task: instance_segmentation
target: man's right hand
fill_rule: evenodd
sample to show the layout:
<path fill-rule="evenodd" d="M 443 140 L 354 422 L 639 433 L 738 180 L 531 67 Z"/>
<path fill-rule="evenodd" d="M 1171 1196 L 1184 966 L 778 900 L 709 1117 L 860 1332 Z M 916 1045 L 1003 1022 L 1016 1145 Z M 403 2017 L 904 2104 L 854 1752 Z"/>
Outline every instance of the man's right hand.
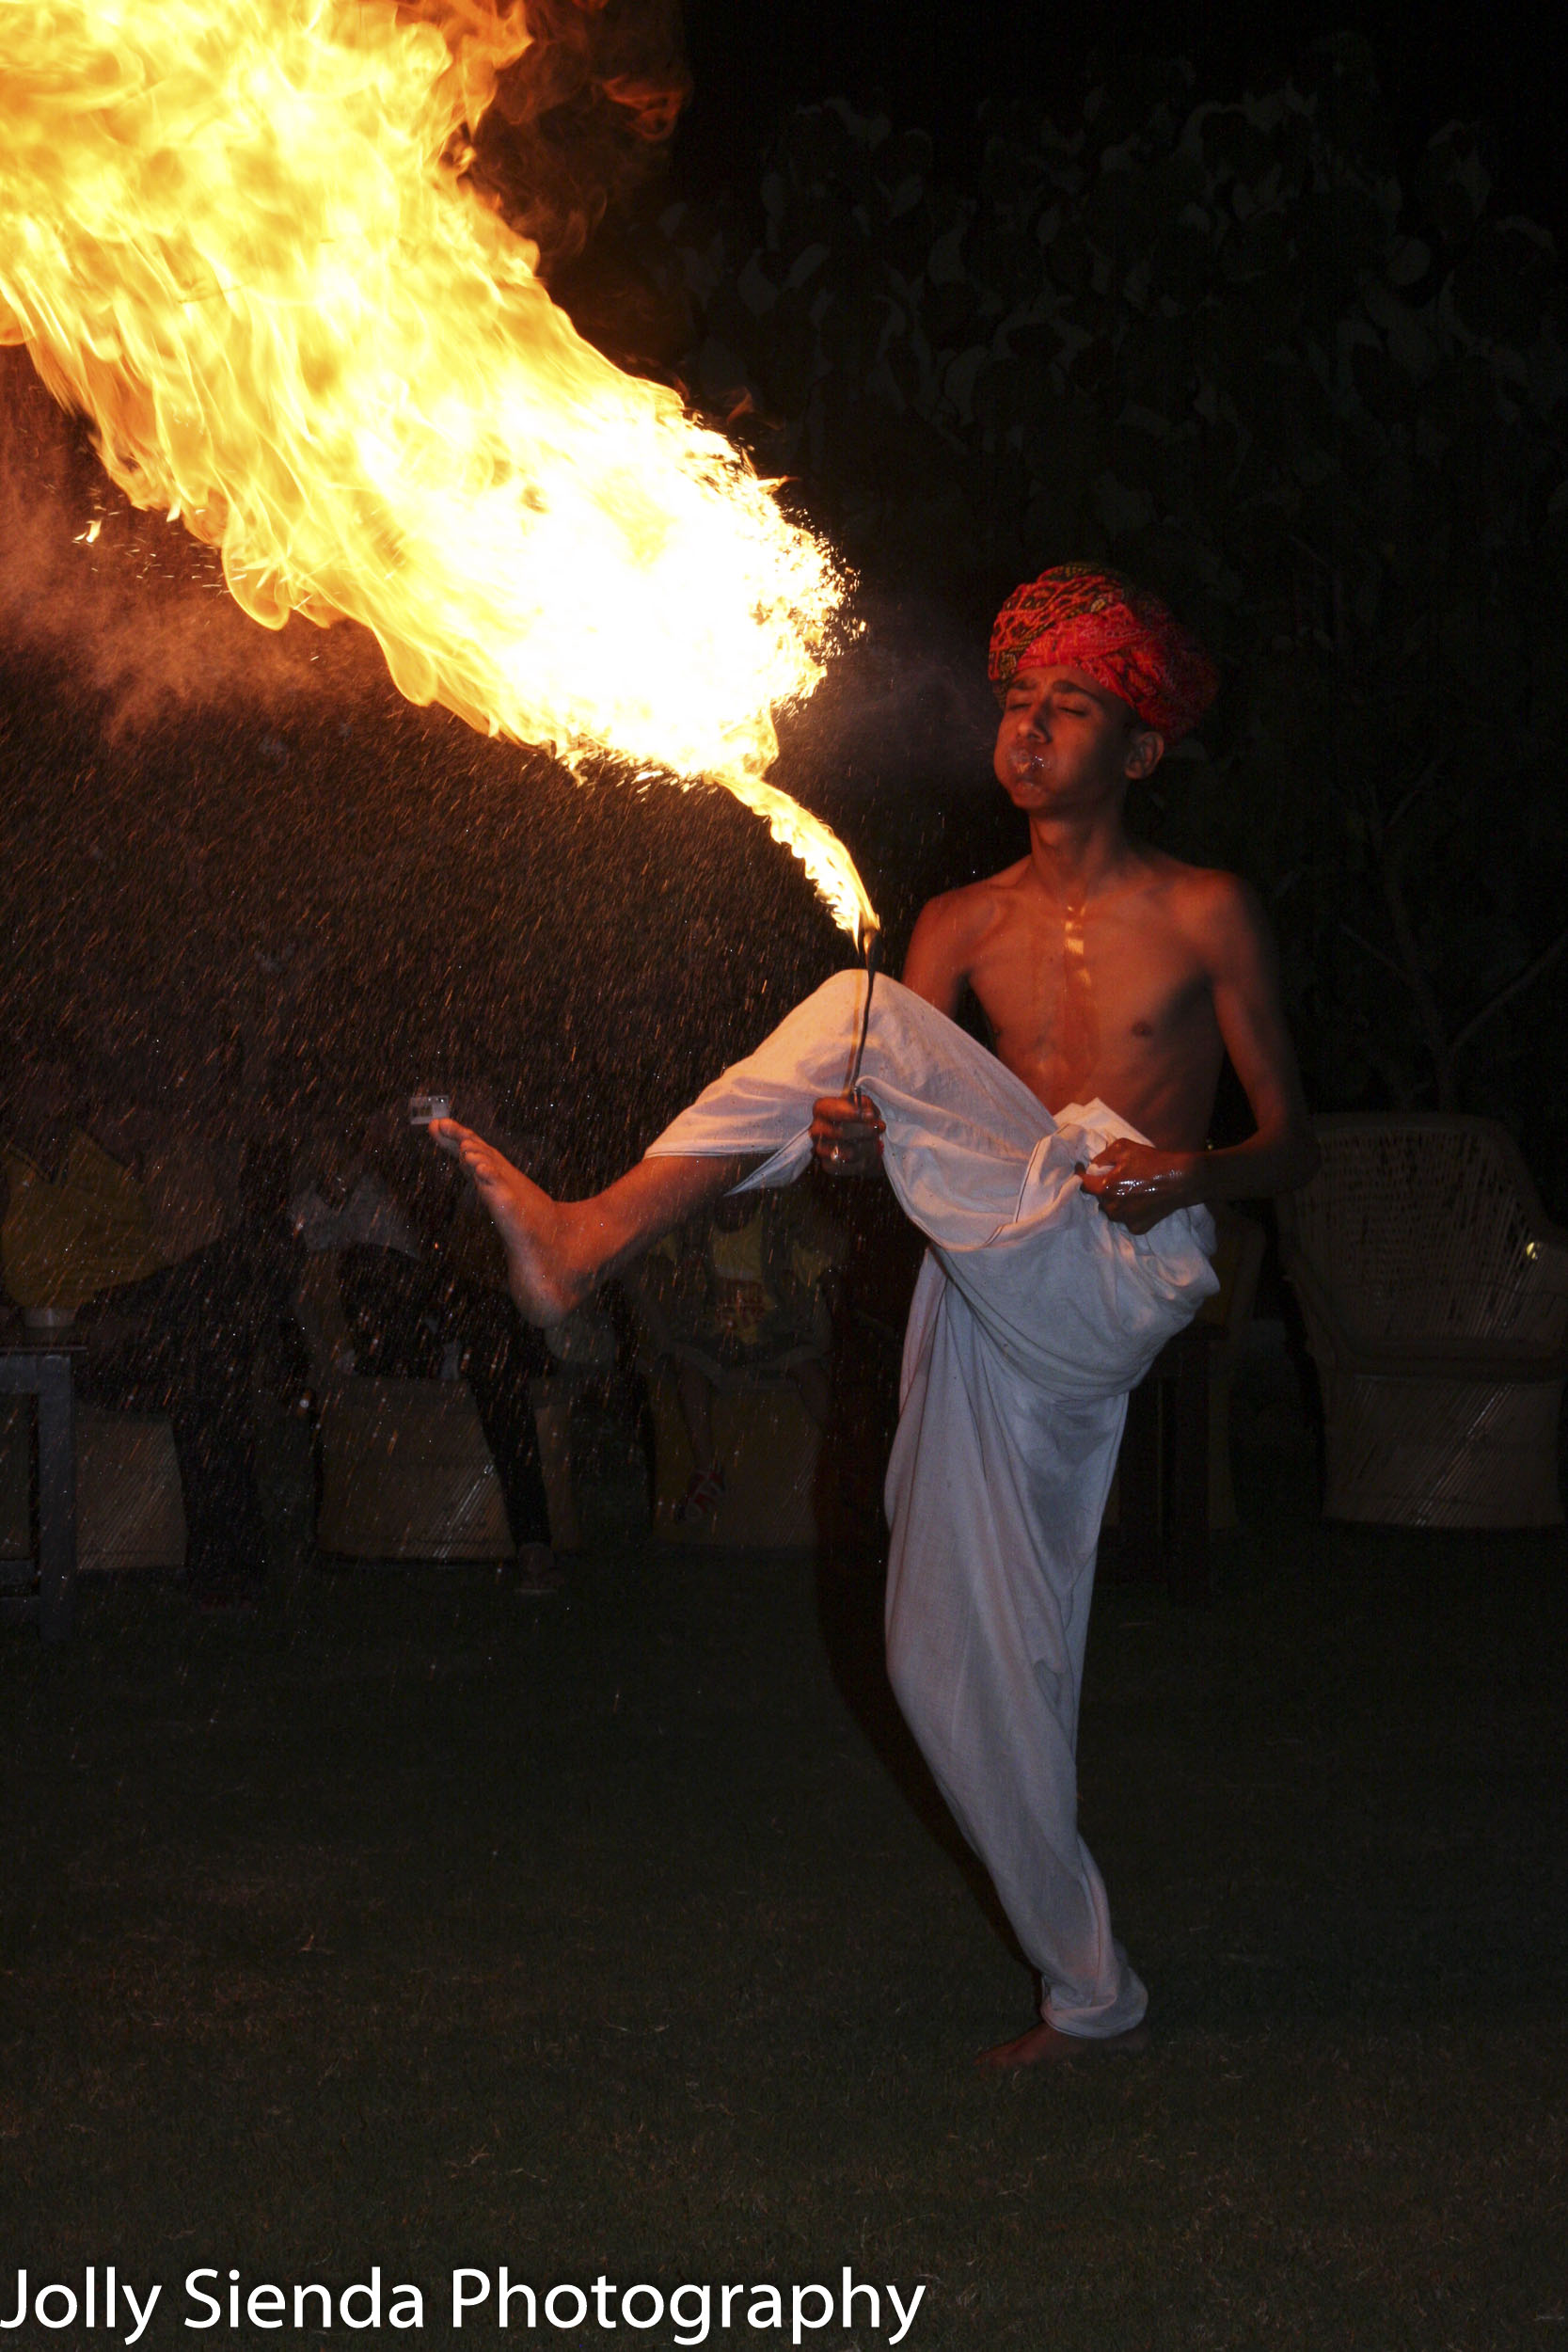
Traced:
<path fill-rule="evenodd" d="M 810 1130 L 817 1164 L 836 1175 L 868 1175 L 876 1173 L 881 1157 L 885 1123 L 874 1104 L 863 1095 L 843 1095 L 816 1100 Z"/>

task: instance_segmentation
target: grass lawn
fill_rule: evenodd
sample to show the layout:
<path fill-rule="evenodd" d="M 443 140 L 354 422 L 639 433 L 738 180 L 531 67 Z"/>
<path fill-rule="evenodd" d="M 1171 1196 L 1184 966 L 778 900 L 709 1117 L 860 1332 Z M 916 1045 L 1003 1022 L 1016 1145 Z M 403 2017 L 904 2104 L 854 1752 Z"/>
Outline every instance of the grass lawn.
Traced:
<path fill-rule="evenodd" d="M 1426 1537 L 1317 1525 L 1299 1454 L 1259 1422 L 1242 1469 L 1245 1531 L 1219 1541 L 1216 1607 L 1184 1613 L 1151 1588 L 1106 1585 L 1096 1605 L 1081 1744 L 1085 1825 L 1152 2003 L 1152 2051 L 1004 2080 L 978 2076 L 972 2053 L 1030 2021 L 1030 1985 L 906 1745 L 879 1674 L 877 1563 L 608 1549 L 584 1560 L 555 1601 L 522 1603 L 487 1570 L 327 1570 L 300 1558 L 249 1624 L 198 1618 L 175 1593 L 145 1581 L 90 1591 L 76 1638 L 51 1652 L 24 1631 L 0 1641 L 6 1846 L 0 1994 L 0 2321 L 13 2310 L 16 2267 L 80 2288 L 88 2263 L 165 2291 L 141 2344 L 643 2344 L 662 2352 L 696 2328 L 496 2328 L 492 2303 L 451 2332 L 450 2273 L 463 2264 L 532 2281 L 781 2284 L 784 2330 L 712 2323 L 711 2345 L 787 2344 L 789 2284 L 854 2274 L 884 2294 L 803 2341 L 869 2352 L 897 2328 L 884 2288 L 926 2289 L 905 2344 L 1055 2352 L 1568 2345 L 1568 1579 L 1560 1537 Z M 376 2265 L 424 2291 L 423 2332 L 187 2330 L 186 2270 L 341 2287 Z M 0 2346 L 100 2345 L 124 2336 L 28 2324 Z"/>

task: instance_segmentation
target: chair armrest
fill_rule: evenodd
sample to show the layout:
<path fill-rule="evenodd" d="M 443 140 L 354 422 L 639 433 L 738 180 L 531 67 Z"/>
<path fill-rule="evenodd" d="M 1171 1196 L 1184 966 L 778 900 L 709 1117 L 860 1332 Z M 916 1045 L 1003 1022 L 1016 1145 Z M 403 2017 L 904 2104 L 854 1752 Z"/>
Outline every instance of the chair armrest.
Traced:
<path fill-rule="evenodd" d="M 1538 1268 L 1538 1279 L 1543 1288 L 1554 1296 L 1568 1296 L 1568 1237 L 1555 1228 L 1549 1235 L 1536 1232 L 1529 1245 L 1531 1257 Z"/>
<path fill-rule="evenodd" d="M 1307 1327 L 1310 1352 L 1318 1358 L 1320 1340 L 1326 1350 L 1329 1367 L 1337 1371 L 1388 1375 L 1397 1377 L 1544 1382 L 1562 1377 L 1568 1367 L 1568 1350 L 1561 1342 L 1513 1341 L 1506 1337 L 1450 1338 L 1446 1336 L 1389 1334 L 1377 1338 L 1356 1336 L 1344 1322 L 1321 1277 L 1298 1251 L 1286 1250 L 1283 1270 L 1298 1295 Z"/>

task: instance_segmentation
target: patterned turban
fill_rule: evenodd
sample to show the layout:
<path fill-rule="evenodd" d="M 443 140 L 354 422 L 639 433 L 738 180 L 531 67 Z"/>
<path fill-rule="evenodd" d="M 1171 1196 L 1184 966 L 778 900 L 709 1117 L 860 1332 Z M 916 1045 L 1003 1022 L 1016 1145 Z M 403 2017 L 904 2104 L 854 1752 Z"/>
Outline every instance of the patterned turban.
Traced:
<path fill-rule="evenodd" d="M 1173 743 L 1195 725 L 1218 691 L 1218 674 L 1198 641 L 1177 621 L 1162 601 L 1116 572 L 1083 563 L 1057 565 L 1016 590 L 1000 610 L 990 637 L 989 675 L 1001 702 L 1018 670 L 1057 666 L 1077 669 L 1132 707 L 1142 723 Z"/>

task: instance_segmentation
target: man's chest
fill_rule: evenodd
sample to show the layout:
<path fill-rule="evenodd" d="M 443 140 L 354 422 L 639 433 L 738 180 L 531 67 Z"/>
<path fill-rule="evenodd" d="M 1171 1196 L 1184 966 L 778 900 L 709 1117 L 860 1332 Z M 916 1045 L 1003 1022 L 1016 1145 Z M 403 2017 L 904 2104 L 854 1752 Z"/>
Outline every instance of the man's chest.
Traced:
<path fill-rule="evenodd" d="M 1003 1058 L 1067 1056 L 1075 1065 L 1090 1056 L 1108 1055 L 1114 1059 L 1171 1050 L 1196 1027 L 1212 1027 L 1213 1018 L 1208 977 L 1191 945 L 1174 924 L 1146 911 L 1138 921 L 1123 915 L 1069 913 L 1002 926 L 975 960 L 970 977 Z"/>

